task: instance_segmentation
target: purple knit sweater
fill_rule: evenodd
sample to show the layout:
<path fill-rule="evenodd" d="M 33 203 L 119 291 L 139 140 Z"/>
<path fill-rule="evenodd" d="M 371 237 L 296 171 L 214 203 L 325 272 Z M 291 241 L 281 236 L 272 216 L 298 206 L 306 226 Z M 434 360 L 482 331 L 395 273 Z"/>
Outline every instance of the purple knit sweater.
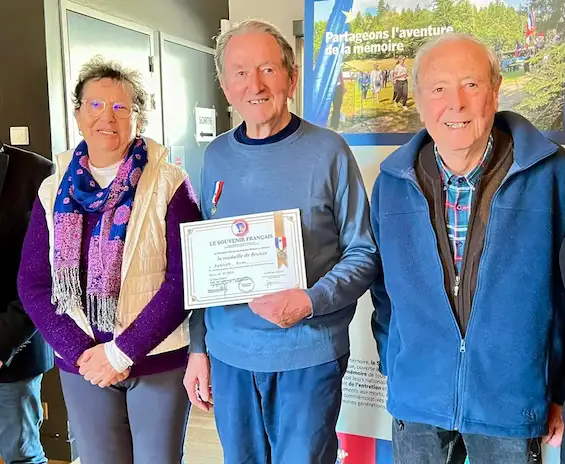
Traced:
<path fill-rule="evenodd" d="M 188 347 L 158 355 L 146 356 L 172 333 L 186 318 L 188 314 L 184 309 L 180 228 L 179 223 L 200 220 L 201 216 L 192 187 L 187 179 L 177 190 L 168 206 L 166 218 L 167 264 L 165 280 L 156 294 L 130 326 L 115 339 L 117 345 L 134 363 L 129 377 L 154 374 L 186 366 Z M 77 360 L 87 348 L 113 340 L 113 334 L 101 332 L 93 328 L 95 341 L 82 331 L 68 315 L 56 315 L 56 308 L 51 302 L 51 269 L 49 261 L 49 237 L 44 208 L 36 198 L 23 248 L 18 281 L 19 294 L 24 307 L 37 328 L 61 358 L 56 359 L 57 366 L 67 372 L 78 373 Z M 81 255 L 81 270 L 87 269 L 88 248 L 93 230 L 100 217 L 99 213 L 85 215 Z M 83 274 L 81 281 L 86 281 Z"/>

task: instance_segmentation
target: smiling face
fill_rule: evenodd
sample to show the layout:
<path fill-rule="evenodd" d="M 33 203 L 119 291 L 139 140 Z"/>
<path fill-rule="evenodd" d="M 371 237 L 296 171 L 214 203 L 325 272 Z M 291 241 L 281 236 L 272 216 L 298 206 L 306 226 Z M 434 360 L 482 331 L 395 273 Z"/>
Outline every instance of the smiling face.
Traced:
<path fill-rule="evenodd" d="M 138 130 L 138 113 L 133 111 L 128 115 L 129 110 L 133 108 L 133 91 L 131 85 L 108 78 L 88 81 L 83 87 L 81 107 L 75 111 L 75 117 L 79 128 L 88 146 L 92 163 L 100 167 L 113 164 L 124 157 L 129 146 L 135 137 Z M 104 111 L 99 112 L 103 105 L 105 105 Z M 117 117 L 117 114 L 121 116 L 125 113 L 126 117 Z M 97 159 L 95 164 L 93 158 Z"/>
<path fill-rule="evenodd" d="M 441 155 L 448 156 L 466 157 L 485 148 L 493 125 L 495 114 L 498 108 L 498 98 L 500 82 L 493 86 L 491 75 L 491 67 L 488 55 L 484 48 L 472 41 L 462 39 L 442 42 L 422 57 L 418 76 L 418 87 L 415 93 L 417 105 L 421 119 L 436 144 Z"/>
<path fill-rule="evenodd" d="M 290 117 L 287 105 L 288 98 L 293 96 L 297 82 L 297 77 L 296 73 L 291 77 L 283 65 L 281 49 L 275 38 L 271 34 L 251 32 L 234 35 L 227 44 L 224 56 L 224 70 L 220 80 L 224 92 L 229 103 L 235 108 L 245 121 L 248 128 L 266 126 L 272 126 L 271 132 L 275 133 L 282 129 Z"/>

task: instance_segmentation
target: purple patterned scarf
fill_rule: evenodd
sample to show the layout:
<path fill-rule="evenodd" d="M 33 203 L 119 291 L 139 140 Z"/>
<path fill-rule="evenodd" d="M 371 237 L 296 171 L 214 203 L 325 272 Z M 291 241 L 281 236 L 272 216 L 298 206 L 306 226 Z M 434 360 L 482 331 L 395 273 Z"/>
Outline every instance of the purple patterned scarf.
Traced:
<path fill-rule="evenodd" d="M 54 211 L 54 246 L 52 302 L 57 306 L 57 314 L 70 314 L 74 309 L 83 307 L 82 291 L 80 279 L 80 261 L 82 245 L 83 223 L 84 214 L 93 213 L 103 213 L 95 227 L 90 241 L 88 257 L 86 300 L 87 315 L 91 324 L 104 332 L 114 332 L 118 300 L 121 284 L 121 272 L 125 237 L 137 185 L 147 161 L 147 146 L 144 138 L 136 138 L 131 144 L 128 154 L 124 159 L 113 182 L 106 188 L 102 188 L 94 179 L 89 168 L 88 146 L 84 140 L 77 147 L 67 171 L 62 179 L 55 202 Z"/>

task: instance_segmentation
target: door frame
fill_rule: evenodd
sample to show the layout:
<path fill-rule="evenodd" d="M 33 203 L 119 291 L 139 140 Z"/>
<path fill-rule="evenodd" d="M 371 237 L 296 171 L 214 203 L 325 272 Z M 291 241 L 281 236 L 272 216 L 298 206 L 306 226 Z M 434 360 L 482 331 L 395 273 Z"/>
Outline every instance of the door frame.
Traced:
<path fill-rule="evenodd" d="M 179 45 L 214 56 L 215 51 L 213 48 L 207 47 L 197 43 L 168 34 L 163 32 L 159 32 L 159 54 L 161 63 L 159 79 L 161 83 L 164 82 L 163 72 L 164 52 L 165 42 L 169 42 L 174 44 Z M 165 114 L 163 110 L 162 114 L 163 126 L 163 135 L 164 145 L 168 147 L 169 136 L 165 122 Z M 162 85 L 160 99 L 162 103 L 164 100 L 164 90 Z"/>
<path fill-rule="evenodd" d="M 67 12 L 74 12 L 95 19 L 127 29 L 147 35 L 149 37 L 150 51 L 150 56 L 153 62 L 152 79 L 155 92 L 153 95 L 155 106 L 150 109 L 160 115 L 161 129 L 159 134 L 162 142 L 164 135 L 162 103 L 161 97 L 162 95 L 161 74 L 159 71 L 159 61 L 156 56 L 155 36 L 156 32 L 154 29 L 146 25 L 114 16 L 89 7 L 78 4 L 70 0 L 59 0 L 59 5 L 61 32 L 61 40 L 63 55 L 63 68 L 65 101 L 67 144 L 71 145 L 72 129 L 74 122 L 74 110 L 71 95 L 75 84 L 71 78 L 70 55 L 70 41 L 68 29 Z M 149 60 L 147 65 L 149 68 Z M 69 146 L 69 149 L 74 148 Z"/>

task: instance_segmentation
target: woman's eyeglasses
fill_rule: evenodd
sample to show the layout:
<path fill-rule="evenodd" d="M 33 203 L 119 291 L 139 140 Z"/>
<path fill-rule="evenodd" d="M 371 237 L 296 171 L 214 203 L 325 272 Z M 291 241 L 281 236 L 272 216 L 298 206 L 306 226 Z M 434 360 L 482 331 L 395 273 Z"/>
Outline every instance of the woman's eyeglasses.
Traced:
<path fill-rule="evenodd" d="M 93 117 L 98 117 L 102 115 L 106 109 L 108 102 L 100 99 L 87 99 L 81 100 L 81 104 L 89 115 Z M 128 106 L 125 102 L 113 102 L 111 105 L 112 110 L 117 119 L 128 119 L 134 111 L 138 111 L 137 105 Z"/>

